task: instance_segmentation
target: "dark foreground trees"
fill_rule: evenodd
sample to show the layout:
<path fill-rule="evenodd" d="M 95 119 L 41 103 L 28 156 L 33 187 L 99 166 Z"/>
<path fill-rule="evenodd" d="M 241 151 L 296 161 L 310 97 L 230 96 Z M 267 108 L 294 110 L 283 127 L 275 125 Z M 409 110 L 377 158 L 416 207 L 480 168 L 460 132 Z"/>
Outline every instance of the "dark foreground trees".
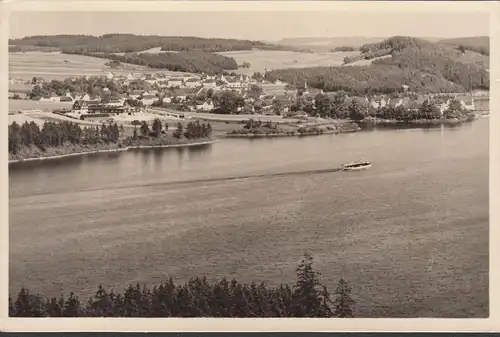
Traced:
<path fill-rule="evenodd" d="M 157 286 L 149 287 L 140 284 L 130 285 L 121 293 L 99 287 L 94 295 L 86 303 L 72 293 L 67 297 L 47 298 L 39 294 L 32 294 L 26 289 L 21 289 L 15 300 L 9 297 L 9 317 L 16 317 L 352 317 L 354 304 L 350 294 L 350 287 L 344 279 L 340 280 L 333 300 L 325 285 L 321 284 L 318 273 L 312 269 L 313 258 L 306 254 L 297 269 L 297 279 L 294 285 L 281 284 L 273 288 L 263 283 L 242 284 L 235 280 L 224 279 L 211 283 L 204 277 L 191 278 L 185 284 L 175 284 L 171 278 Z"/>

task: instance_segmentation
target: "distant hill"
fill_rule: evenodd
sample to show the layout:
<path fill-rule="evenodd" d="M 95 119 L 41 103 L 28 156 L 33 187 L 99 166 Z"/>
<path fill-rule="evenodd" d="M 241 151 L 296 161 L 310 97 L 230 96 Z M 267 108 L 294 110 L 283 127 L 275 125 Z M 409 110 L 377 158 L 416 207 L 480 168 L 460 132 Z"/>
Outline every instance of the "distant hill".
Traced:
<path fill-rule="evenodd" d="M 458 48 L 463 47 L 464 50 L 468 50 L 477 52 L 484 55 L 489 55 L 490 49 L 490 38 L 487 36 L 482 36 L 478 37 L 468 37 L 448 39 L 443 39 L 438 42 L 444 44 Z"/>
<path fill-rule="evenodd" d="M 326 91 L 333 91 L 342 90 L 356 94 L 397 92 L 402 90 L 402 85 L 408 85 L 413 92 L 462 92 L 472 89 L 489 89 L 489 57 L 472 51 L 462 52 L 449 45 L 432 42 L 422 39 L 400 36 L 396 36 L 379 42 L 366 44 L 360 47 L 361 55 L 345 59 L 347 64 L 360 60 L 375 59 L 369 66 L 316 67 L 312 68 L 274 70 L 265 75 L 270 79 L 279 79 L 293 84 L 300 85 L 306 81 L 312 87 L 320 88 Z"/>
<path fill-rule="evenodd" d="M 57 48 L 64 52 L 77 53 L 89 52 L 108 53 L 128 53 L 139 52 L 150 49 L 160 47 L 162 51 L 194 51 L 215 52 L 245 50 L 251 50 L 255 48 L 267 50 L 288 50 L 299 51 L 297 48 L 293 47 L 248 40 L 230 39 L 171 36 L 142 35 L 126 34 L 105 34 L 101 36 L 81 35 L 51 35 L 31 36 L 18 39 L 10 39 L 9 42 L 12 51 L 23 46 L 48 47 Z"/>
<path fill-rule="evenodd" d="M 125 34 L 105 34 L 101 36 L 79 35 L 32 36 L 19 39 L 9 39 L 9 52 L 38 50 L 43 51 L 51 51 L 58 50 L 66 54 L 76 54 L 109 59 L 132 64 L 174 71 L 216 73 L 232 70 L 236 70 L 238 66 L 233 58 L 215 54 L 216 52 L 253 50 L 254 49 L 284 51 L 302 51 L 294 47 L 271 44 L 258 41 L 229 39 L 170 36 L 141 35 Z M 155 48 L 155 54 L 141 53 Z"/>
<path fill-rule="evenodd" d="M 337 48 L 341 47 L 345 47 L 358 48 L 364 44 L 378 42 L 385 39 L 382 37 L 339 37 L 323 38 L 301 37 L 295 38 L 286 38 L 279 40 L 275 44 L 292 46 L 298 48 L 307 48 L 316 51 L 320 52 L 329 51 L 333 51 Z"/>

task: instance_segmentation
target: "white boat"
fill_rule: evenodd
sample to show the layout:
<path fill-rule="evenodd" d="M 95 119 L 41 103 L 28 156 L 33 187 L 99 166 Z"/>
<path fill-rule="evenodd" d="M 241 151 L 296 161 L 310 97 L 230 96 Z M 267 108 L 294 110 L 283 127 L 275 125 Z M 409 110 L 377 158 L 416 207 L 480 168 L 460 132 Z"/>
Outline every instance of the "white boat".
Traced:
<path fill-rule="evenodd" d="M 357 162 L 352 162 L 347 164 L 343 164 L 342 166 L 342 170 L 347 171 L 356 171 L 370 168 L 372 166 L 371 162 L 367 161 L 361 161 Z"/>

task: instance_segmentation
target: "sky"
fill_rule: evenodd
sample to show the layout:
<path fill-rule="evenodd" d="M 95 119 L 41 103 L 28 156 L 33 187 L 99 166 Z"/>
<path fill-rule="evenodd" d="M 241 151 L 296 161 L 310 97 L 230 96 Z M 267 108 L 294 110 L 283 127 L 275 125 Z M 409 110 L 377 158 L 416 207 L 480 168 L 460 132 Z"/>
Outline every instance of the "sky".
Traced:
<path fill-rule="evenodd" d="M 54 12 L 21 11 L 10 13 L 10 38 L 17 38 L 34 35 L 77 34 L 101 35 L 107 33 L 129 33 L 147 35 L 215 37 L 272 41 L 293 37 L 387 37 L 397 35 L 420 37 L 442 37 L 442 38 L 489 35 L 489 14 L 485 12 L 454 13 L 440 12 L 413 13 L 406 11 L 393 13 L 340 11 L 306 12 L 271 12 L 267 11 L 255 12 L 244 11 L 236 12 L 171 11 L 149 12 L 83 12 L 79 11 L 65 12 Z"/>

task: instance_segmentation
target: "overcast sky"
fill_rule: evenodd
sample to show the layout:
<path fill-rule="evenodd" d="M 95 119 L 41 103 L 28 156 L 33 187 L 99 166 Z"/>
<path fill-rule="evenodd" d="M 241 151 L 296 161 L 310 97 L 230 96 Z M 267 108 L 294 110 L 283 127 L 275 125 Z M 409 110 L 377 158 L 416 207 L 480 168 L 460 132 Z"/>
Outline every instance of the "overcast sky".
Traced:
<path fill-rule="evenodd" d="M 397 13 L 343 12 L 335 11 L 313 12 L 151 12 L 23 12 L 11 12 L 10 23 L 10 38 L 16 38 L 33 35 L 74 34 L 83 34 L 100 35 L 106 33 L 130 33 L 146 35 L 151 34 L 171 36 L 193 36 L 250 39 L 271 41 L 289 37 L 341 37 L 352 36 L 385 37 L 399 35 L 422 37 L 452 37 L 489 35 L 489 14 L 485 12 L 457 13 L 442 12 L 418 13 L 401 12 Z"/>

